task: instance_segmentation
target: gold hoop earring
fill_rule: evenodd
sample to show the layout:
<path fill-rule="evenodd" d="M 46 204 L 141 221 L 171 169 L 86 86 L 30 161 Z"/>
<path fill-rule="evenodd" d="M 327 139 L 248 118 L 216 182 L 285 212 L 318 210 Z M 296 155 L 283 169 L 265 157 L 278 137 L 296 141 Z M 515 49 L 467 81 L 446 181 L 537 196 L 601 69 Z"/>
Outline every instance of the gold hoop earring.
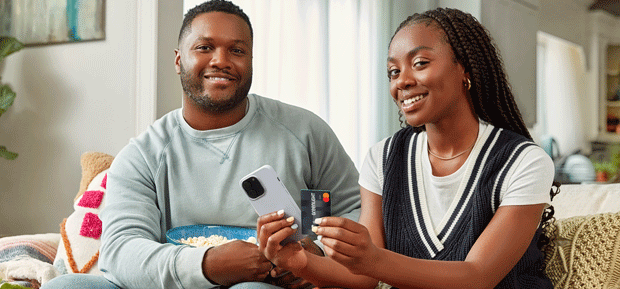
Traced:
<path fill-rule="evenodd" d="M 468 90 L 472 89 L 471 88 L 471 82 L 469 78 L 466 78 L 466 83 L 464 83 L 464 85 L 467 89 Z"/>

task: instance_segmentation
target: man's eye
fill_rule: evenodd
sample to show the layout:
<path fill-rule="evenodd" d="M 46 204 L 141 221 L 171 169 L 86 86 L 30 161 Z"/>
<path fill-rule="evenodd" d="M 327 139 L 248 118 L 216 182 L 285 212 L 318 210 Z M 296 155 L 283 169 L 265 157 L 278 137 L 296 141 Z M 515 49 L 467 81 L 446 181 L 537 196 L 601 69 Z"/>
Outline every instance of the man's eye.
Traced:
<path fill-rule="evenodd" d="M 232 51 L 232 53 L 242 55 L 240 54 L 245 54 L 245 51 L 241 49 L 235 48 L 234 48 L 230 51 Z"/>
<path fill-rule="evenodd" d="M 210 46 L 202 45 L 200 46 L 198 46 L 197 49 L 198 50 L 208 51 L 212 49 L 211 48 Z"/>
<path fill-rule="evenodd" d="M 429 63 L 428 61 L 418 61 L 414 62 L 413 66 L 415 67 L 418 66 L 423 66 Z"/>

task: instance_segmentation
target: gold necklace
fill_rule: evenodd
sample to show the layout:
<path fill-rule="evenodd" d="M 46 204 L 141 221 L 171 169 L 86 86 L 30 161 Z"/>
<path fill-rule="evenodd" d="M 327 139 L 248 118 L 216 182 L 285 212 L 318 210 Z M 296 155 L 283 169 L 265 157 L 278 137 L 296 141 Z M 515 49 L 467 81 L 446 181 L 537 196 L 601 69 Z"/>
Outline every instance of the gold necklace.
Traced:
<path fill-rule="evenodd" d="M 427 147 L 429 154 L 430 154 L 438 159 L 443 160 L 451 160 L 456 158 L 464 154 L 470 150 L 474 147 L 476 142 L 474 142 L 471 146 L 462 152 L 455 155 L 451 157 L 442 157 L 437 155 L 431 151 L 430 147 L 427 142 Z"/>

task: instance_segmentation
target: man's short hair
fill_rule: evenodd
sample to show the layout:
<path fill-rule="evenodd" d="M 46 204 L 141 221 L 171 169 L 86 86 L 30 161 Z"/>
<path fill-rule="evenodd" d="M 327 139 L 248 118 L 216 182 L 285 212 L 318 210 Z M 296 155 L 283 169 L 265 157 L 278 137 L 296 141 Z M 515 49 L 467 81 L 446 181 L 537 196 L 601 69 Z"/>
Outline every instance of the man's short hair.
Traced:
<path fill-rule="evenodd" d="M 185 14 L 183 22 L 179 34 L 178 41 L 179 45 L 182 39 L 190 30 L 192 21 L 199 15 L 210 12 L 222 12 L 238 16 L 244 20 L 249 27 L 251 36 L 253 39 L 253 30 L 249 18 L 242 9 L 233 3 L 229 1 L 223 0 L 212 0 L 203 3 L 191 9 Z"/>

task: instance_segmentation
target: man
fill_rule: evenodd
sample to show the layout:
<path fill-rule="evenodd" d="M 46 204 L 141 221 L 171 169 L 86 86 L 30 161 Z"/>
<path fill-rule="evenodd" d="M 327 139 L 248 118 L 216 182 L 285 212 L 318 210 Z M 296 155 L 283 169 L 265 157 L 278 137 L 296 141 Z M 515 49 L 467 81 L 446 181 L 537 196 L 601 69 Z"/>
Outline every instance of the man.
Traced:
<path fill-rule="evenodd" d="M 103 228 L 99 265 L 108 280 L 101 288 L 181 288 L 207 288 L 219 285 L 272 288 L 266 283 L 243 283 L 264 281 L 268 275 L 285 288 L 309 285 L 286 272 L 277 272 L 284 277 L 273 278 L 272 265 L 258 250 L 256 245 L 241 241 L 235 241 L 209 249 L 165 244 L 165 232 L 170 228 L 195 224 L 213 224 L 255 227 L 257 216 L 238 183 L 242 177 L 265 164 L 272 165 L 299 205 L 301 188 L 330 189 L 334 216 L 349 213 L 356 220 L 360 204 L 357 170 L 328 125 L 317 116 L 303 109 L 248 93 L 252 78 L 252 28 L 247 15 L 231 2 L 214 0 L 195 7 L 186 14 L 179 36 L 179 46 L 175 53 L 175 66 L 183 86 L 183 108 L 171 112 L 155 122 L 147 131 L 131 141 L 116 157 L 108 173 L 106 206 L 101 213 Z"/>

